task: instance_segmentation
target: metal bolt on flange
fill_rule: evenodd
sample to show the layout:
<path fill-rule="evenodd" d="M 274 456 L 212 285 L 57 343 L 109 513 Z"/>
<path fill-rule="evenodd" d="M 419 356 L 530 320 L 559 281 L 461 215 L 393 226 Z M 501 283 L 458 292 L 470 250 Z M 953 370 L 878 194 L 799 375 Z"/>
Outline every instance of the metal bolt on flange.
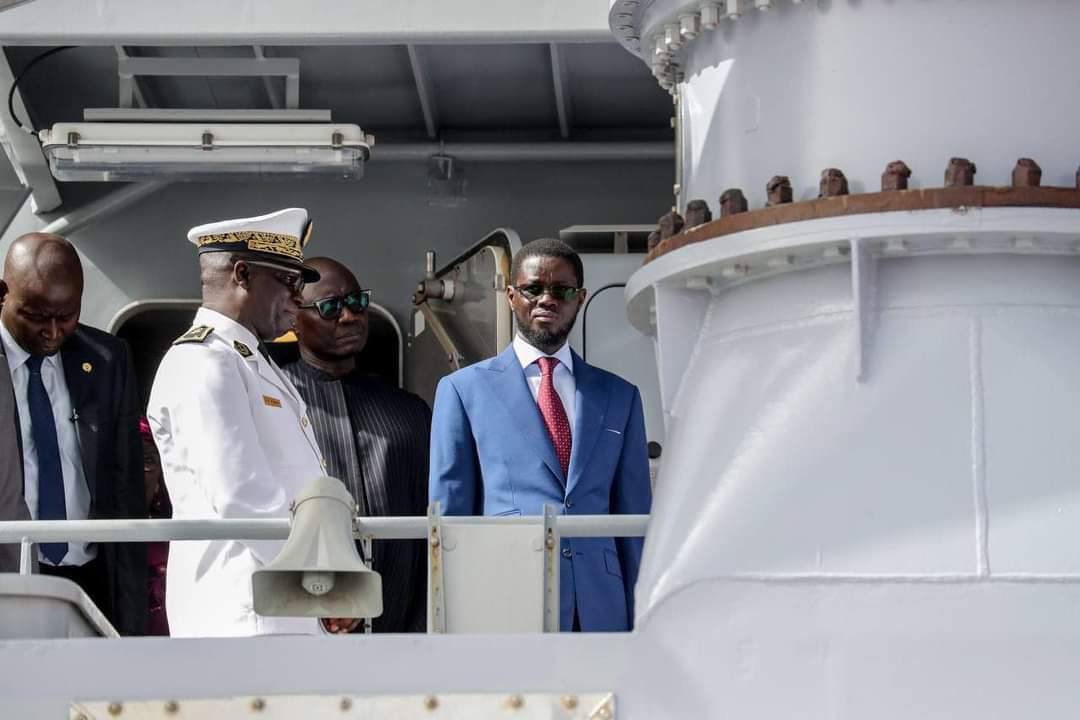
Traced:
<path fill-rule="evenodd" d="M 107 712 L 112 716 L 117 716 L 121 715 L 123 711 L 123 707 L 121 703 L 117 702 L 110 702 L 107 707 Z"/>
<path fill-rule="evenodd" d="M 719 25 L 721 17 L 721 10 L 719 6 L 716 2 L 707 2 L 701 6 L 701 24 L 703 29 L 708 30 L 714 30 Z"/>
<path fill-rule="evenodd" d="M 683 45 L 683 39 L 680 30 L 680 25 L 676 23 L 672 23 L 664 26 L 664 40 L 666 47 L 669 52 L 674 52 L 679 50 Z"/>
<path fill-rule="evenodd" d="M 524 698 L 520 695 L 515 694 L 510 696 L 507 701 L 507 705 L 512 709 L 516 710 L 521 708 L 524 704 Z"/>
<path fill-rule="evenodd" d="M 564 709 L 571 711 L 578 707 L 578 700 L 576 696 L 570 695 L 561 697 L 561 704 Z"/>
<path fill-rule="evenodd" d="M 250 707 L 253 712 L 260 712 L 266 708 L 266 702 L 261 698 L 254 698 L 251 703 Z"/>
<path fill-rule="evenodd" d="M 701 32 L 701 16 L 695 13 L 691 13 L 680 16 L 680 33 L 686 41 L 691 41 L 697 37 Z"/>
<path fill-rule="evenodd" d="M 966 237 L 959 237 L 950 242 L 949 248 L 953 250 L 971 250 L 974 246 L 972 240 Z"/>
<path fill-rule="evenodd" d="M 909 249 L 907 241 L 900 238 L 892 238 L 886 241 L 883 251 L 888 254 L 901 254 L 907 252 Z"/>
<path fill-rule="evenodd" d="M 1036 243 L 1034 239 L 1030 237 L 1019 237 L 1012 239 L 1012 245 L 1014 249 L 1022 251 L 1028 251 L 1036 249 Z"/>
<path fill-rule="evenodd" d="M 739 264 L 724 266 L 721 270 L 721 275 L 726 278 L 732 278 L 744 276 L 749 273 L 750 269 L 749 266 Z"/>
<path fill-rule="evenodd" d="M 169 715 L 173 715 L 179 712 L 180 704 L 174 700 L 170 700 L 165 703 L 164 708 L 165 713 Z"/>
<path fill-rule="evenodd" d="M 349 711 L 352 707 L 352 699 L 345 697 L 347 698 L 342 698 L 339 704 L 340 709 L 344 712 Z"/>
<path fill-rule="evenodd" d="M 433 695 L 425 696 L 423 703 L 426 710 L 430 711 L 434 711 L 438 706 L 438 701 L 437 697 Z"/>

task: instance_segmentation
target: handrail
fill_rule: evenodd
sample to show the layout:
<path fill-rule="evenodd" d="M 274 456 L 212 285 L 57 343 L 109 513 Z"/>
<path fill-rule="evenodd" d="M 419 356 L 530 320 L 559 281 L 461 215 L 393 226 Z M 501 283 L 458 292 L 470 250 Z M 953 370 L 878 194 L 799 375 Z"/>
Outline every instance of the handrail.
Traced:
<path fill-rule="evenodd" d="M 211 540 L 286 540 L 289 533 L 289 519 L 226 519 L 198 520 L 160 519 L 102 520 L 0 521 L 0 544 L 29 542 L 38 543 L 74 541 L 81 542 L 145 542 Z M 556 525 L 561 537 L 644 537 L 649 515 L 565 515 L 556 517 Z M 428 531 L 428 517 L 361 517 L 355 519 L 354 535 L 358 539 L 391 540 L 426 539 Z M 543 525 L 543 516 L 509 517 L 488 517 L 444 516 L 439 519 L 445 525 L 484 523 L 498 525 Z"/>

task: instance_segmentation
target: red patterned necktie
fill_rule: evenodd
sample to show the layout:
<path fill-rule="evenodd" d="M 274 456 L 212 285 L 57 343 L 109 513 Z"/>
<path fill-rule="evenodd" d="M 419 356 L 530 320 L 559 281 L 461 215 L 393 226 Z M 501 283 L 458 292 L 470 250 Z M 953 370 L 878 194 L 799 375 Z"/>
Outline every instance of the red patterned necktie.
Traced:
<path fill-rule="evenodd" d="M 555 368 L 559 363 L 559 359 L 552 357 L 541 357 L 537 361 L 541 370 L 541 381 L 537 399 L 544 423 L 552 442 L 565 477 L 568 477 L 572 443 L 570 424 L 562 402 L 554 387 L 553 377 Z"/>

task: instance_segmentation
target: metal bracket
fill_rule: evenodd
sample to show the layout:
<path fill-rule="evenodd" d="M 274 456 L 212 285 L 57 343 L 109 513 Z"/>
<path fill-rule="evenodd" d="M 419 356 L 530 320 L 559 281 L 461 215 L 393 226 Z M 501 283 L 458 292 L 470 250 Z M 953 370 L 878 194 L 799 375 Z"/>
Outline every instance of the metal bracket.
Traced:
<path fill-rule="evenodd" d="M 24 537 L 20 544 L 20 566 L 19 573 L 22 575 L 29 575 L 33 573 L 33 553 L 34 543 L 28 538 Z"/>
<path fill-rule="evenodd" d="M 559 45 L 553 42 L 549 45 L 555 102 L 561 137 L 565 140 L 569 138 L 572 125 L 572 111 L 571 98 L 568 87 L 567 70 Z"/>
<path fill-rule="evenodd" d="M 369 569 L 374 569 L 373 546 L 373 540 L 371 534 L 366 534 L 362 536 L 360 541 L 363 554 L 363 560 Z M 373 618 L 367 617 L 362 619 L 363 621 L 365 634 L 371 634 Z"/>
<path fill-rule="evenodd" d="M 868 242 L 860 238 L 855 238 L 850 241 L 851 251 L 850 255 L 853 301 L 853 313 L 856 357 L 856 382 L 861 383 L 866 382 L 874 327 L 877 288 L 876 269 L 876 260 Z"/>
<path fill-rule="evenodd" d="M 406 46 L 408 54 L 419 101 L 428 137 L 433 140 L 438 138 L 439 123 L 438 118 L 438 110 L 432 85 L 430 81 L 426 59 L 423 54 L 427 51 L 412 44 Z"/>
<path fill-rule="evenodd" d="M 615 697 L 614 693 L 610 693 L 600 701 L 590 712 L 588 716 L 589 720 L 614 720 L 615 716 Z"/>
<path fill-rule="evenodd" d="M 451 371 L 461 369 L 464 356 L 458 349 L 445 327 L 428 302 L 424 300 L 418 307 L 428 327 L 430 327 L 437 341 L 446 353 Z"/>
<path fill-rule="evenodd" d="M 561 572 L 560 557 L 560 536 L 557 526 L 557 514 L 553 506 L 544 504 L 543 523 L 544 574 L 543 583 L 543 632 L 556 633 L 560 631 L 559 582 Z"/>
<path fill-rule="evenodd" d="M 121 108 L 129 108 L 133 106 L 136 89 L 134 77 L 141 76 L 246 77 L 264 77 L 283 76 L 285 80 L 285 108 L 296 110 L 299 106 L 299 83 L 300 63 L 298 58 L 144 58 L 122 57 L 118 61 L 118 101 Z"/>
<path fill-rule="evenodd" d="M 443 576 L 441 517 L 441 504 L 436 501 L 429 506 L 428 513 L 428 564 L 429 572 L 427 626 L 430 633 L 446 633 L 445 588 Z"/>

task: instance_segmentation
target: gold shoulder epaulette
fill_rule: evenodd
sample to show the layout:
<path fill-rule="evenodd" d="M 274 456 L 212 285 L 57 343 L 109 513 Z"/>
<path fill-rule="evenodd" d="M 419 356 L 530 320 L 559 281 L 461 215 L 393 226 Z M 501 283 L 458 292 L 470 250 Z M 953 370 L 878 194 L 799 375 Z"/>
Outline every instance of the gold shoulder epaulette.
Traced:
<path fill-rule="evenodd" d="M 181 336 L 174 341 L 173 345 L 189 343 L 203 343 L 209 335 L 213 332 L 213 328 L 209 326 L 201 325 L 199 326 L 194 326 Z"/>

